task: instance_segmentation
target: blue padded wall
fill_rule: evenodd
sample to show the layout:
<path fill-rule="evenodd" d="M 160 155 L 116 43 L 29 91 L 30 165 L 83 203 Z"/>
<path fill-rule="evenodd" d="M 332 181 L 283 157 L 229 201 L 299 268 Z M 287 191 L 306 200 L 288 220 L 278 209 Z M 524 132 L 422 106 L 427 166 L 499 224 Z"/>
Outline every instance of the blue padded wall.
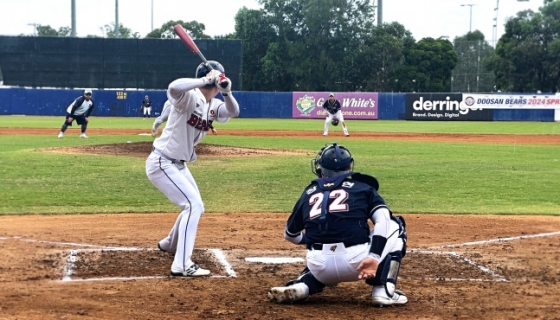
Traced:
<path fill-rule="evenodd" d="M 292 118 L 292 92 L 233 92 L 240 106 L 240 118 Z"/>
<path fill-rule="evenodd" d="M 0 115 L 35 115 L 64 116 L 69 104 L 84 92 L 80 89 L 35 89 L 19 87 L 0 88 Z M 165 90 L 116 90 L 112 89 L 100 90 L 93 89 L 93 96 L 96 106 L 92 113 L 92 116 L 141 117 L 140 109 L 141 103 L 145 95 L 149 95 L 153 105 L 152 116 L 158 116 L 167 98 Z M 292 92 L 233 92 L 241 108 L 240 118 L 292 118 Z M 404 120 L 407 93 L 379 93 L 378 100 L 378 120 Z M 555 110 L 550 109 L 526 110 L 509 110 L 494 109 L 493 114 L 493 121 L 554 121 Z"/>
<path fill-rule="evenodd" d="M 493 112 L 493 121 L 545 121 L 547 122 L 554 121 L 554 109 L 546 109 L 532 110 L 522 109 L 518 110 L 500 109 L 494 109 Z"/>
<path fill-rule="evenodd" d="M 378 120 L 395 120 L 404 119 L 406 97 L 406 93 L 379 93 L 378 98 L 378 113 L 379 111 Z"/>

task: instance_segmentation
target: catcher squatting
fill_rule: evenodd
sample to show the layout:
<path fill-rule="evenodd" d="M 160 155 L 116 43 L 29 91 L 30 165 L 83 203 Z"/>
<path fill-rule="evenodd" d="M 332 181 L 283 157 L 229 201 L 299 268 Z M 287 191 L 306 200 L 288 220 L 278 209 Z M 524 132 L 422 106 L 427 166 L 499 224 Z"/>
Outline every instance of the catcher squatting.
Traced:
<path fill-rule="evenodd" d="M 397 280 L 401 262 L 406 253 L 407 238 L 405 220 L 399 216 L 394 216 L 378 192 L 379 184 L 375 177 L 352 171 L 354 162 L 349 150 L 335 143 L 322 148 L 312 162 L 312 171 L 317 177 L 303 192 L 286 224 L 283 238 L 295 244 L 305 245 L 307 249 L 307 265 L 298 278 L 287 282 L 284 286 L 271 288 L 268 293 L 269 300 L 281 303 L 288 303 L 304 301 L 311 295 L 322 292 L 326 286 L 331 286 L 343 282 L 350 282 L 365 279 L 366 283 L 372 286 L 372 303 L 377 306 L 402 305 L 407 303 L 408 299 L 402 291 L 396 290 Z M 373 222 L 374 228 L 370 230 L 368 219 Z"/>

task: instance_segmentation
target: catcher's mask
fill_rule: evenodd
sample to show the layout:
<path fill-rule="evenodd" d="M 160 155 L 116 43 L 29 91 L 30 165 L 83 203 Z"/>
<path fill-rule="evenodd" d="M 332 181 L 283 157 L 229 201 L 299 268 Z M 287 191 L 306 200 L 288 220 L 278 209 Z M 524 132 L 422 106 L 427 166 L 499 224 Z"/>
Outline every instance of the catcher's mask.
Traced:
<path fill-rule="evenodd" d="M 331 123 L 333 126 L 337 126 L 339 124 L 339 120 L 337 119 L 332 119 Z"/>
<path fill-rule="evenodd" d="M 200 78 L 204 77 L 212 70 L 217 70 L 221 72 L 221 73 L 225 73 L 225 70 L 223 66 L 218 62 L 213 60 L 209 60 L 208 63 L 210 67 L 204 62 L 200 63 L 196 70 L 196 74 L 195 76 L 196 78 Z M 209 87 L 214 87 L 216 86 L 213 82 L 212 84 L 208 84 L 204 87 L 211 88 Z"/>
<path fill-rule="evenodd" d="M 347 173 L 352 171 L 354 162 L 349 150 L 344 147 L 337 144 L 336 142 L 332 144 L 328 144 L 319 151 L 315 158 L 311 160 L 312 167 L 312 171 L 316 176 L 320 178 L 324 176 L 327 177 L 332 177 Z"/>

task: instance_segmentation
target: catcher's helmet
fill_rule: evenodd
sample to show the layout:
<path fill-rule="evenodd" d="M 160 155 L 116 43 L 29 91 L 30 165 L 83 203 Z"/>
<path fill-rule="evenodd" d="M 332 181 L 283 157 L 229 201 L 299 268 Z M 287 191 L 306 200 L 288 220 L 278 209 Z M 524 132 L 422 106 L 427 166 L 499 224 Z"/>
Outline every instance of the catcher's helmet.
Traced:
<path fill-rule="evenodd" d="M 223 73 L 225 73 L 224 67 L 218 62 L 213 60 L 208 61 L 208 63 L 211 67 L 210 69 L 207 64 L 203 62 L 197 67 L 196 72 L 196 78 L 201 78 L 206 76 L 212 69 L 217 70 Z M 208 84 L 207 87 L 213 87 L 216 85 L 214 84 Z"/>
<path fill-rule="evenodd" d="M 331 123 L 333 126 L 337 126 L 339 124 L 339 120 L 337 119 L 332 119 Z"/>
<path fill-rule="evenodd" d="M 321 176 L 330 177 L 337 176 L 345 173 L 352 172 L 354 160 L 352 157 L 350 151 L 346 148 L 335 143 L 324 146 L 318 153 L 314 160 L 312 158 L 312 172 L 320 178 Z"/>

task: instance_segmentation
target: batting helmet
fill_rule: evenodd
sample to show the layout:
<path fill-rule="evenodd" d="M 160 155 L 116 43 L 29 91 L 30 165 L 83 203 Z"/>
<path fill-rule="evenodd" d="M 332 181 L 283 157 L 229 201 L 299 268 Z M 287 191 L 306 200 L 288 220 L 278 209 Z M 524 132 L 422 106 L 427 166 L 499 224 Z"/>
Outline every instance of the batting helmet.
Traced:
<path fill-rule="evenodd" d="M 337 126 L 339 124 L 339 120 L 335 118 L 333 119 L 332 119 L 331 123 L 333 126 Z"/>
<path fill-rule="evenodd" d="M 335 143 L 333 143 L 322 148 L 314 159 L 312 159 L 312 172 L 319 177 L 325 176 L 326 177 L 331 177 L 340 175 L 345 173 L 352 172 L 354 160 L 352 157 L 350 151 L 346 148 Z"/>
<path fill-rule="evenodd" d="M 208 61 L 208 63 L 211 67 L 210 69 L 207 64 L 203 62 L 197 67 L 196 72 L 196 78 L 201 78 L 206 76 L 212 69 L 217 70 L 223 73 L 225 73 L 225 69 L 224 68 L 219 62 L 212 60 Z M 216 85 L 214 84 L 208 84 L 207 87 L 213 87 Z"/>

